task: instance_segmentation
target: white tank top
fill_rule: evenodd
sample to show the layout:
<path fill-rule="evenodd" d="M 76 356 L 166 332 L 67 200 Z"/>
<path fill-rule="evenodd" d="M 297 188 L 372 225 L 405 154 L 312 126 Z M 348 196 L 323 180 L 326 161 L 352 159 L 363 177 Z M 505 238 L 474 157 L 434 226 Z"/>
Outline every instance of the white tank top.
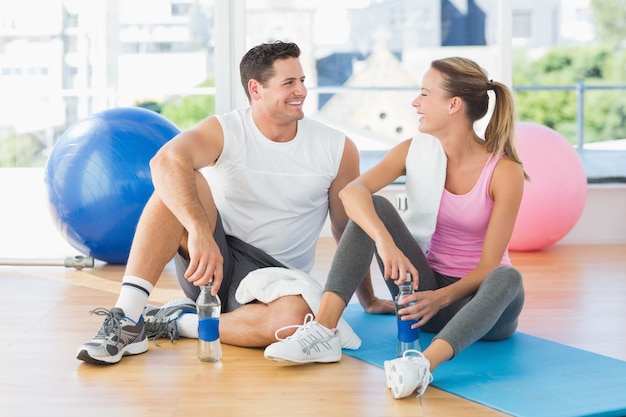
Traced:
<path fill-rule="evenodd" d="M 345 134 L 313 120 L 305 118 L 299 121 L 296 137 L 289 142 L 277 143 L 265 138 L 253 122 L 251 109 L 247 107 L 217 116 L 224 133 L 224 145 L 223 150 L 215 165 L 202 170 L 212 190 L 216 205 L 221 215 L 226 234 L 236 237 L 264 251 L 289 267 L 309 272 L 313 266 L 317 241 L 328 214 L 328 191 L 338 172 L 344 148 Z"/>

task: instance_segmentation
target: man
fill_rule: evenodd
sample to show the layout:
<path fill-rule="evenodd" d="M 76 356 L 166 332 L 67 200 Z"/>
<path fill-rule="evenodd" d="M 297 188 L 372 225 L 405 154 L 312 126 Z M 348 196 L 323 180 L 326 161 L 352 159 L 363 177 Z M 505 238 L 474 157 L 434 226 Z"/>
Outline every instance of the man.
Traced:
<path fill-rule="evenodd" d="M 235 291 L 248 272 L 265 267 L 287 267 L 309 272 L 313 265 L 316 243 L 328 214 L 334 239 L 338 240 L 347 222 L 347 216 L 338 197 L 340 189 L 359 175 L 359 155 L 355 144 L 342 133 L 304 117 L 303 106 L 307 94 L 298 46 L 293 43 L 276 42 L 257 46 L 246 53 L 240 64 L 241 79 L 251 107 L 207 118 L 192 129 L 181 133 L 163 146 L 150 163 L 155 191 L 145 208 L 138 224 L 116 305 L 110 311 L 99 307 L 93 313 L 106 316 L 100 330 L 93 339 L 78 348 L 77 358 L 91 363 L 110 364 L 119 362 L 123 356 L 142 353 L 148 350 L 146 330 L 152 338 L 165 334 L 173 338 L 197 335 L 197 320 L 194 303 L 201 286 L 213 279 L 213 291 L 218 293 L 222 301 L 220 338 L 223 343 L 249 347 L 263 347 L 275 341 L 275 330 L 301 322 L 311 310 L 301 295 L 283 296 L 267 304 L 256 302 L 240 305 L 235 298 Z M 166 265 L 175 256 L 178 279 L 188 299 L 175 300 L 161 308 L 145 307 L 149 295 Z M 394 306 L 373 296 L 371 282 L 368 278 L 358 294 L 361 302 L 369 312 L 390 312 Z"/>

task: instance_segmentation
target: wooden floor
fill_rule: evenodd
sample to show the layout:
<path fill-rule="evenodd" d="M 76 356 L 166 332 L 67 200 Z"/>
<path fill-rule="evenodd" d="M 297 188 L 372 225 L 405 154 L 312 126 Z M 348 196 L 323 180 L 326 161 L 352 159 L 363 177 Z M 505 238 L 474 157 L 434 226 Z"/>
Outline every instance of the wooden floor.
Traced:
<path fill-rule="evenodd" d="M 223 360 L 217 364 L 201 363 L 196 358 L 196 340 L 179 340 L 174 345 L 163 339 L 157 348 L 151 341 L 149 353 L 126 358 L 118 365 L 105 367 L 89 365 L 75 359 L 76 348 L 94 334 L 100 326 L 101 317 L 88 315 L 88 311 L 98 306 L 110 307 L 116 299 L 123 268 L 97 263 L 96 268 L 77 271 L 60 267 L 0 266 L 0 415 L 10 417 L 25 416 L 150 416 L 392 416 L 500 416 L 504 414 L 430 387 L 422 398 L 393 399 L 385 387 L 383 370 L 346 356 L 337 364 L 285 367 L 263 359 L 262 350 L 224 346 Z M 626 361 L 626 245 L 557 245 L 540 252 L 512 254 L 513 263 L 523 272 L 527 296 L 519 330 L 531 334 Z M 151 297 L 151 302 L 158 304 L 181 295 L 172 277 L 172 270 L 169 266 Z M 314 275 L 322 282 L 335 246 L 329 239 L 321 239 Z M 386 298 L 386 289 L 376 273 L 376 293 Z"/>

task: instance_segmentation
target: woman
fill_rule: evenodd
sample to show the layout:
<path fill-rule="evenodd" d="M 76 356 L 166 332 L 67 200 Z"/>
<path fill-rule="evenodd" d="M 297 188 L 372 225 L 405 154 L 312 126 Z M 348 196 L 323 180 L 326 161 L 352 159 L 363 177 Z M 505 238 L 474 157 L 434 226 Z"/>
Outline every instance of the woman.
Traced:
<path fill-rule="evenodd" d="M 412 103 L 419 117 L 419 130 L 438 139 L 446 155 L 445 182 L 432 238 L 425 254 L 393 206 L 386 199 L 372 195 L 406 173 L 411 142 L 422 140 L 418 137 L 400 143 L 389 152 L 381 162 L 346 186 L 339 195 L 351 220 L 340 242 L 329 273 L 320 308 L 314 320 L 310 316 L 293 336 L 268 346 L 264 354 L 269 359 L 294 362 L 333 362 L 341 359 L 340 337 L 334 328 L 375 254 L 393 297 L 397 292 L 397 286 L 410 274 L 418 291 L 411 297 L 417 304 L 399 311 L 407 320 L 419 320 L 414 326 L 437 334 L 423 354 L 399 358 L 385 362 L 387 384 L 395 398 L 405 397 L 416 391 L 419 398 L 432 380 L 432 372 L 442 363 L 451 359 L 476 340 L 498 340 L 510 337 L 515 332 L 524 297 L 521 274 L 510 264 L 507 249 L 521 201 L 525 174 L 514 145 L 514 106 L 511 91 L 503 84 L 489 80 L 485 71 L 469 59 L 454 57 L 434 61 L 424 77 L 420 94 Z M 495 94 L 494 110 L 482 140 L 475 132 L 473 124 L 487 114 L 490 90 Z M 408 201 L 409 207 L 420 201 Z"/>

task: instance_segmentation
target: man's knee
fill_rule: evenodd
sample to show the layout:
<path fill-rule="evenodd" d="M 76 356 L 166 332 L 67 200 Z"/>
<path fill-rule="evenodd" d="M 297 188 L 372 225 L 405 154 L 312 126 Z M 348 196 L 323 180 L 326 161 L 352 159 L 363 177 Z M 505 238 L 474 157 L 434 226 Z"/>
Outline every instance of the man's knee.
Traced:
<path fill-rule="evenodd" d="M 312 314 L 311 310 L 302 296 L 299 295 L 295 296 L 289 296 L 281 297 L 269 304 L 270 313 L 268 318 L 272 328 L 276 330 L 284 328 L 278 336 L 284 338 L 294 333 L 298 326 L 303 324 L 307 314 Z"/>

